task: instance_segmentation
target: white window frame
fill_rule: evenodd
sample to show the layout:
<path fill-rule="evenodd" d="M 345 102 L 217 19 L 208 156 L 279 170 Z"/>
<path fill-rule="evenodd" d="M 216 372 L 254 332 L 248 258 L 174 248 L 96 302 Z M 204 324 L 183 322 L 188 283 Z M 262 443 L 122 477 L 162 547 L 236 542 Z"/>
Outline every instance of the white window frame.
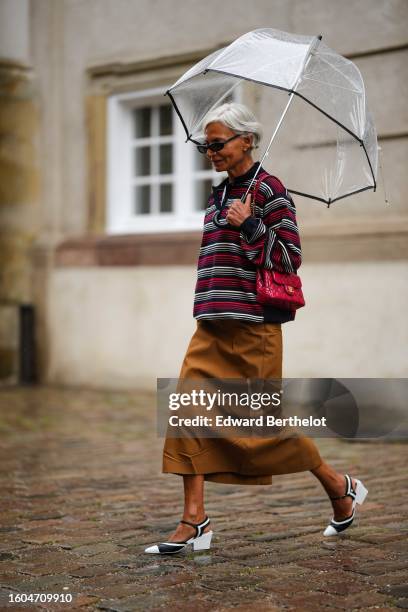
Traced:
<path fill-rule="evenodd" d="M 186 143 L 186 135 L 180 120 L 172 105 L 174 133 L 170 136 L 160 136 L 160 143 L 174 143 L 173 162 L 173 211 L 169 213 L 132 214 L 133 201 L 132 172 L 132 110 L 138 107 L 155 106 L 170 103 L 169 97 L 164 98 L 163 92 L 167 90 L 169 86 L 113 95 L 108 98 L 107 121 L 107 212 L 106 232 L 110 234 L 165 232 L 174 231 L 197 230 L 202 229 L 204 210 L 193 210 L 195 198 L 194 189 L 196 179 L 211 179 L 214 185 L 225 179 L 226 174 L 218 173 L 211 169 L 205 170 L 194 169 L 194 151 L 192 143 Z M 150 176 L 136 179 L 138 184 L 154 182 L 154 177 Z M 234 100 L 239 101 L 240 95 L 239 86 L 235 89 Z"/>

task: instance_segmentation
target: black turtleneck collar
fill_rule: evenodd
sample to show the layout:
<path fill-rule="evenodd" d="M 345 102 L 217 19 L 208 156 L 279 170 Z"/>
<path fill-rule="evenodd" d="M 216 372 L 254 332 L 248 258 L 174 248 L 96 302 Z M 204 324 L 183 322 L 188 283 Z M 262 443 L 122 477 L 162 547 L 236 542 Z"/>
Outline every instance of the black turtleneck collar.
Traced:
<path fill-rule="evenodd" d="M 217 186 L 213 187 L 213 191 L 223 188 L 227 185 L 227 187 L 239 184 L 251 179 L 255 175 L 261 162 L 257 161 L 251 167 L 247 172 L 234 178 L 232 182 L 230 182 L 228 177 Z M 258 174 L 263 171 L 263 168 L 261 167 Z"/>

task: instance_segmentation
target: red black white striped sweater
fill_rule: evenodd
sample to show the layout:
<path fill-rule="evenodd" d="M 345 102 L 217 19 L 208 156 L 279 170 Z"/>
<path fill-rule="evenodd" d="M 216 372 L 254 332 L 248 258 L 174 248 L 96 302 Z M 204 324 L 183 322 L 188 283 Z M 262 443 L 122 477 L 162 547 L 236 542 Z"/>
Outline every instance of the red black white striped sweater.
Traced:
<path fill-rule="evenodd" d="M 275 322 L 283 323 L 295 319 L 295 312 L 275 308 L 258 303 L 256 297 L 256 270 L 258 266 L 285 272 L 295 272 L 301 264 L 301 247 L 296 220 L 296 211 L 292 198 L 282 183 L 275 177 L 268 173 L 261 167 L 251 187 L 252 193 L 258 179 L 262 177 L 257 194 L 254 208 L 255 216 L 246 219 L 240 227 L 231 226 L 225 220 L 227 209 L 234 199 L 240 199 L 245 193 L 260 163 L 256 162 L 246 173 L 238 177 L 230 184 L 228 177 L 219 186 L 214 187 L 205 213 L 203 235 L 198 261 L 193 316 L 197 319 L 209 320 L 214 319 L 238 319 L 252 323 Z"/>

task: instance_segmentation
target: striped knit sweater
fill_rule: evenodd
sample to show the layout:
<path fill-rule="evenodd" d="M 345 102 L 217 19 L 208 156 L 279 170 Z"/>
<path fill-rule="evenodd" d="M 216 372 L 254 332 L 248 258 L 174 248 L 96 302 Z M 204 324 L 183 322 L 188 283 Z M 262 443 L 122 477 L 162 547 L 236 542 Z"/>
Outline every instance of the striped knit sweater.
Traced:
<path fill-rule="evenodd" d="M 292 198 L 282 183 L 275 177 L 270 175 L 261 167 L 251 187 L 252 193 L 258 179 L 262 177 L 258 190 L 254 207 L 255 217 L 250 217 L 239 227 L 230 226 L 225 220 L 227 209 L 234 199 L 240 199 L 245 193 L 260 163 L 256 162 L 246 174 L 236 177 L 231 184 L 228 178 L 218 186 L 213 188 L 205 214 L 203 236 L 199 254 L 193 314 L 196 319 L 238 319 L 252 323 L 275 322 L 283 323 L 295 319 L 295 312 L 275 308 L 258 303 L 256 296 L 256 270 L 258 266 L 284 272 L 295 272 L 301 264 L 301 248 L 296 220 L 296 211 Z"/>

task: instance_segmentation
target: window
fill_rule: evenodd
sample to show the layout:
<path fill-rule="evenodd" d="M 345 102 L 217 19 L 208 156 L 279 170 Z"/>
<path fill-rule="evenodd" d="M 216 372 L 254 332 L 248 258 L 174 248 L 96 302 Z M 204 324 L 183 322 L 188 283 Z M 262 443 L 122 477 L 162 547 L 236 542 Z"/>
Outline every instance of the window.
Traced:
<path fill-rule="evenodd" d="M 108 184 L 107 188 L 108 200 L 107 233 L 126 233 L 172 231 L 191 229 L 202 229 L 203 215 L 212 185 L 221 182 L 227 175 L 215 172 L 205 156 L 198 153 L 194 145 L 186 140 L 184 129 L 167 96 L 163 96 L 164 88 L 116 95 L 109 98 L 108 107 Z"/>
<path fill-rule="evenodd" d="M 173 151 L 174 145 L 172 109 L 169 105 L 135 107 L 132 112 L 132 129 L 131 154 L 133 165 L 131 181 L 133 189 L 132 200 L 133 214 L 138 215 L 154 215 L 173 212 Z"/>

